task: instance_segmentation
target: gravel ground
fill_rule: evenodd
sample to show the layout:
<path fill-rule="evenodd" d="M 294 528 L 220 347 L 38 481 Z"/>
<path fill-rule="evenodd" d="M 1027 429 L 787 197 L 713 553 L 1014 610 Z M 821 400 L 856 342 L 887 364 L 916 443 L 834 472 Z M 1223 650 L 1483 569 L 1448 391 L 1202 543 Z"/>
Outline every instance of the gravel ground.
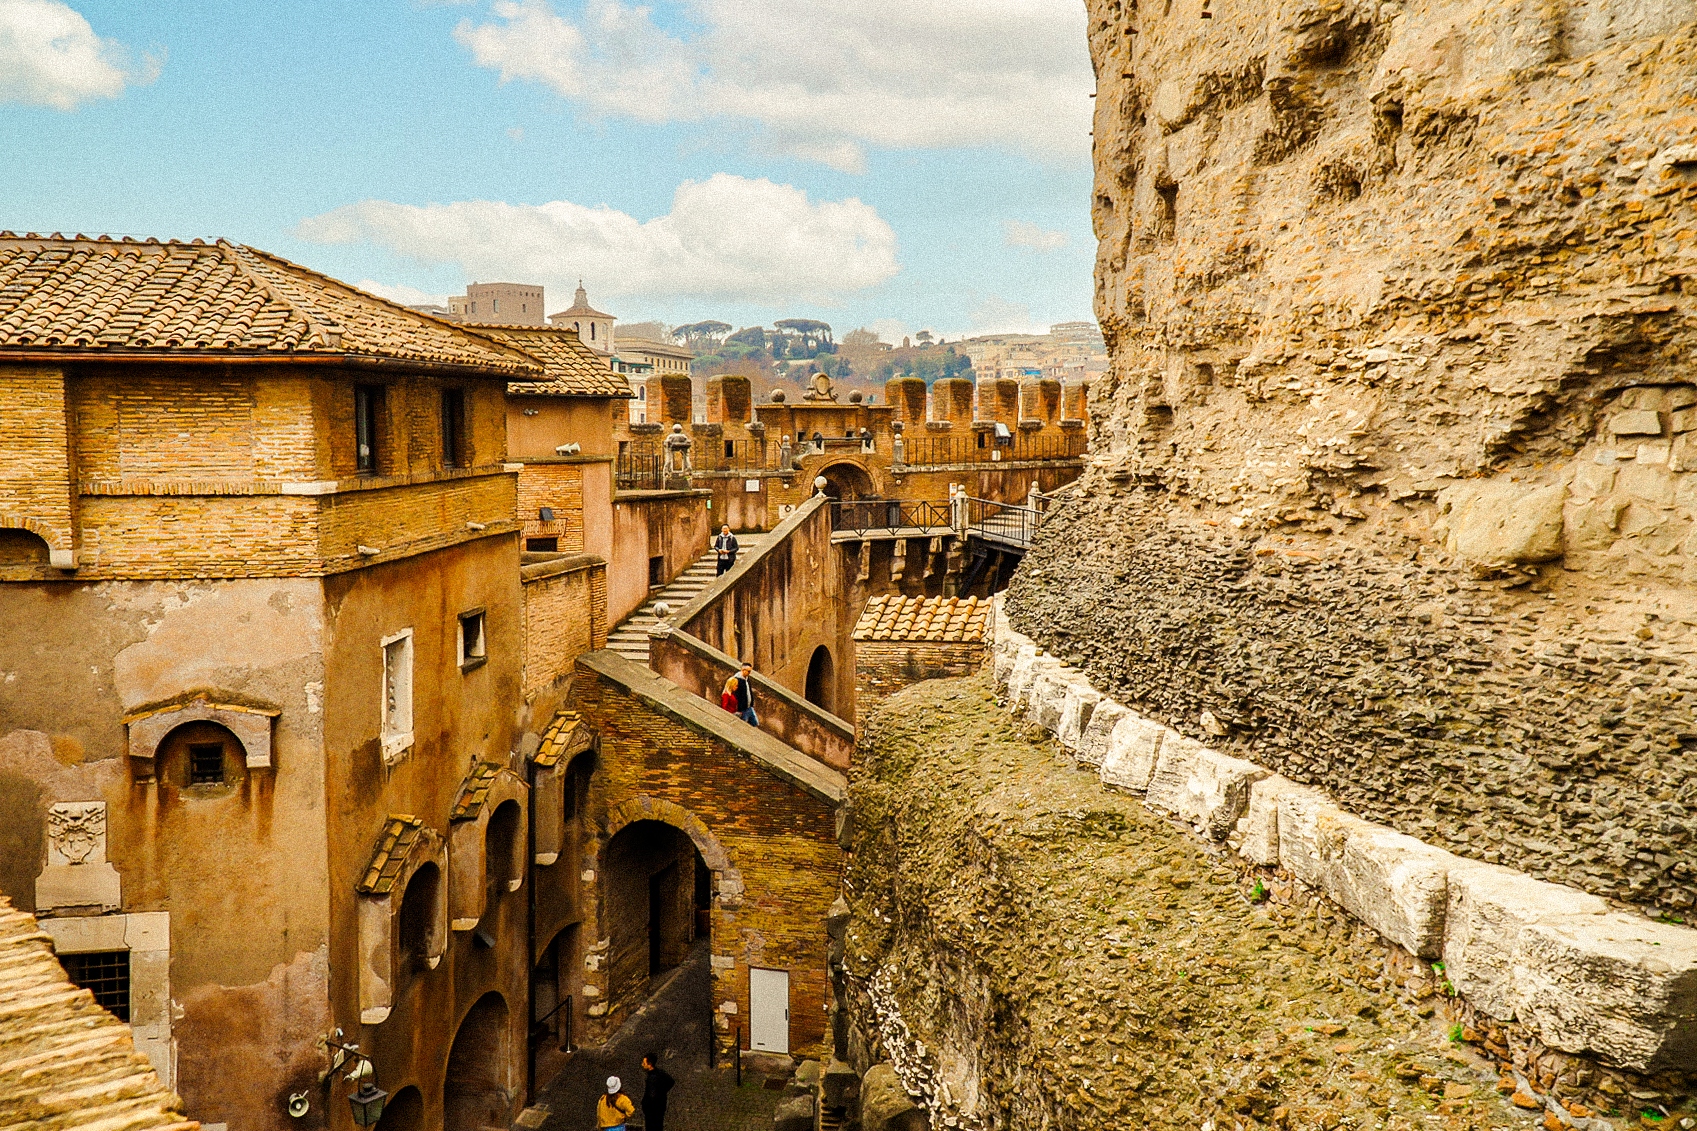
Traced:
<path fill-rule="evenodd" d="M 1198 1127 L 1203 1128 L 1534 1128 L 1546 1114 L 1514 1106 L 1496 1069 L 1459 1037 L 1424 978 L 1399 978 L 1378 939 L 1323 903 L 1290 892 L 1257 890 L 1253 878 L 1190 834 L 1058 760 L 1056 747 L 997 708 L 986 678 L 921 683 L 892 698 L 870 718 L 853 784 L 857 839 L 848 877 L 853 913 L 846 954 L 862 1031 L 878 1028 L 868 985 L 886 986 L 914 1042 L 892 1060 L 916 1059 L 949 1092 L 934 1121 L 990 1128 Z"/>

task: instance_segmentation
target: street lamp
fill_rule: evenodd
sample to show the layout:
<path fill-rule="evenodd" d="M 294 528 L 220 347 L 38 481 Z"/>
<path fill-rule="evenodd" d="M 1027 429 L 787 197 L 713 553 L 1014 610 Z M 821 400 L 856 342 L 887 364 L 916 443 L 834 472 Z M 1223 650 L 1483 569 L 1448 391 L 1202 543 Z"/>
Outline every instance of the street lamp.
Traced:
<path fill-rule="evenodd" d="M 374 1081 L 374 1071 L 370 1060 L 362 1058 L 351 1074 L 359 1084 L 358 1090 L 348 1096 L 354 1121 L 358 1126 L 368 1127 L 376 1124 L 382 1116 L 387 1095 L 385 1091 L 376 1087 Z"/>

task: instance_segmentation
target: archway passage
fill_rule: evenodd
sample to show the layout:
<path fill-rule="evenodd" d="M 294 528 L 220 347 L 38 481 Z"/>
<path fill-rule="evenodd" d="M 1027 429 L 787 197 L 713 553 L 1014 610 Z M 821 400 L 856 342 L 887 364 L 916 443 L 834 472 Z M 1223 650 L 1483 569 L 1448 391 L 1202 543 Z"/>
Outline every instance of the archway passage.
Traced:
<path fill-rule="evenodd" d="M 378 1131 L 423 1131 L 423 1103 L 421 1093 L 417 1087 L 409 1085 L 400 1089 L 387 1101 L 377 1125 Z"/>
<path fill-rule="evenodd" d="M 0 529 L 0 565 L 47 565 L 50 560 L 50 547 L 42 537 L 29 530 L 8 527 Z"/>
<path fill-rule="evenodd" d="M 508 1127 L 512 1116 L 512 1098 L 516 1091 L 509 1087 L 510 1066 L 508 1052 L 508 1006 L 500 993 L 490 992 L 477 1001 L 461 1023 L 449 1053 L 444 1082 L 444 1131 L 481 1131 L 489 1127 Z"/>
<path fill-rule="evenodd" d="M 634 1005 L 647 990 L 649 979 L 682 964 L 697 936 L 701 884 L 697 880 L 699 853 L 685 832 L 659 821 L 641 819 L 620 830 L 608 844 L 603 861 L 605 919 L 609 941 L 608 999 L 613 1008 Z"/>
<path fill-rule="evenodd" d="M 840 501 L 852 501 L 876 497 L 875 485 L 867 471 L 855 464 L 846 462 L 829 465 L 818 473 L 826 479 L 825 494 L 832 499 Z"/>
<path fill-rule="evenodd" d="M 815 650 L 810 660 L 806 677 L 804 694 L 807 701 L 829 712 L 834 712 L 835 673 L 833 660 L 829 650 L 825 645 L 820 645 Z"/>

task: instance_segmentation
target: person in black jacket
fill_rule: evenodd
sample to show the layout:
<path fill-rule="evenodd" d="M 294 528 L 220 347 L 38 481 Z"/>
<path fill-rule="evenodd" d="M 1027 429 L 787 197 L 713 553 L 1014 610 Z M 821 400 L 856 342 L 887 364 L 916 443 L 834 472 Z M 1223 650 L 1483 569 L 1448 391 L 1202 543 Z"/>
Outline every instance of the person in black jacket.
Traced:
<path fill-rule="evenodd" d="M 722 575 L 734 567 L 736 558 L 740 548 L 738 541 L 732 533 L 729 524 L 722 525 L 720 534 L 715 538 L 713 544 L 716 555 L 717 575 Z"/>
<path fill-rule="evenodd" d="M 675 1084 L 674 1078 L 658 1066 L 655 1053 L 647 1053 L 641 1061 L 647 1075 L 641 1104 L 647 1131 L 664 1131 L 664 1124 L 668 1093 Z"/>

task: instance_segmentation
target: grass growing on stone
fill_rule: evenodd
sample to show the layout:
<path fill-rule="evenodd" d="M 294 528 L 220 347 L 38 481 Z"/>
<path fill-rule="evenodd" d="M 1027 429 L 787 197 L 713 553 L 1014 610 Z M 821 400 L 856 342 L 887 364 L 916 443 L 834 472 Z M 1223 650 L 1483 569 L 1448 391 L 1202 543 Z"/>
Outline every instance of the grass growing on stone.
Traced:
<path fill-rule="evenodd" d="M 869 720 L 851 785 L 856 835 L 847 881 L 853 914 L 845 950 L 864 1029 L 876 1028 L 866 986 L 882 981 L 964 1125 L 992 1128 L 1176 1126 L 1229 1128 L 1530 1127 L 1544 1113 L 1516 1111 L 1496 1091 L 1497 1076 L 1480 1057 L 1447 1041 L 1444 1022 L 1385 978 L 1377 941 L 1330 910 L 1259 901 L 1253 881 L 1190 834 L 1058 760 L 1053 743 L 999 709 L 986 678 L 921 683 L 888 700 Z"/>

